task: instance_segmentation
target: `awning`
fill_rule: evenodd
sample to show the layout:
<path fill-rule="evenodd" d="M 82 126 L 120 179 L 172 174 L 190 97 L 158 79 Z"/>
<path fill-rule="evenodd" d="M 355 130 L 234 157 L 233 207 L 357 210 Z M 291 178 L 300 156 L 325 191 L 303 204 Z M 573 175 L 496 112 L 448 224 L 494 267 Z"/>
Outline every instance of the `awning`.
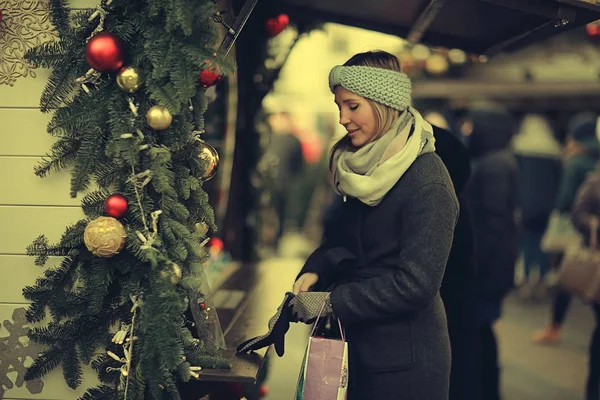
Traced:
<path fill-rule="evenodd" d="M 600 19 L 600 0 L 368 0 L 282 0 L 283 6 L 294 20 L 333 22 L 382 32 L 408 38 L 410 42 L 450 48 L 459 48 L 468 52 L 491 55 L 500 51 L 514 49 L 590 22 Z"/>

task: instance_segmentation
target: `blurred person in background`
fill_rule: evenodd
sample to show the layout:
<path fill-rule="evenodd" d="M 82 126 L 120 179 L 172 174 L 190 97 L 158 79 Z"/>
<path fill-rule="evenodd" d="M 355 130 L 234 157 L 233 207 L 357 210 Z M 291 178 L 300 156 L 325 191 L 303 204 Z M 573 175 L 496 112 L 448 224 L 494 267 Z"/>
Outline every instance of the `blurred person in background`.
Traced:
<path fill-rule="evenodd" d="M 270 142 L 265 151 L 264 158 L 268 167 L 270 179 L 270 192 L 273 206 L 277 213 L 279 220 L 275 246 L 283 234 L 285 229 L 287 216 L 289 211 L 288 209 L 290 190 L 294 188 L 294 185 L 304 164 L 303 151 L 302 145 L 300 141 L 293 133 L 293 122 L 292 117 L 288 112 L 276 111 L 268 115 L 267 120 L 271 130 Z"/>
<path fill-rule="evenodd" d="M 577 190 L 590 172 L 594 170 L 600 154 L 600 144 L 596 132 L 596 115 L 586 113 L 577 115 L 570 121 L 567 133 L 566 143 L 564 149 L 564 156 L 563 173 L 561 179 L 555 207 L 561 213 L 571 213 Z M 562 325 L 566 317 L 571 300 L 571 294 L 558 288 L 553 300 L 551 322 L 541 331 L 534 334 L 533 341 L 542 344 L 552 344 L 560 341 Z M 560 265 L 560 254 L 556 264 Z"/>
<path fill-rule="evenodd" d="M 541 248 L 541 241 L 547 227 L 549 218 L 553 210 L 560 180 L 561 168 L 562 147 L 556 138 L 548 121 L 540 115 L 534 114 L 528 114 L 522 119 L 519 130 L 512 143 L 517 162 L 518 206 L 519 207 L 523 234 L 521 246 L 524 268 L 524 279 L 520 295 L 525 299 L 529 299 L 546 292 L 543 285 L 546 274 L 549 269 L 549 258 Z M 534 282 L 531 277 L 531 273 L 534 266 L 539 267 L 539 279 Z"/>
<path fill-rule="evenodd" d="M 500 371 L 497 342 L 493 327 L 494 323 L 500 318 L 503 300 L 514 285 L 514 268 L 518 253 L 517 227 L 515 218 L 516 206 L 516 161 L 509 144 L 515 131 L 511 115 L 503 109 L 488 106 L 471 110 L 468 116 L 468 122 L 472 128 L 469 137 L 469 151 L 472 161 L 472 175 L 466 191 L 467 202 L 471 213 L 475 244 L 474 259 L 477 273 L 478 291 L 478 311 L 481 346 L 481 378 L 484 400 L 500 400 Z"/>
<path fill-rule="evenodd" d="M 600 169 L 596 169 L 596 171 L 587 178 L 578 191 L 572 210 L 572 219 L 577 230 L 581 232 L 584 237 L 584 243 L 589 245 L 592 226 L 591 222 L 592 218 L 600 219 Z M 596 326 L 592 336 L 589 351 L 589 366 L 588 377 L 586 387 L 586 400 L 600 400 L 600 303 L 594 303 L 592 306 L 594 311 L 596 322 Z"/>

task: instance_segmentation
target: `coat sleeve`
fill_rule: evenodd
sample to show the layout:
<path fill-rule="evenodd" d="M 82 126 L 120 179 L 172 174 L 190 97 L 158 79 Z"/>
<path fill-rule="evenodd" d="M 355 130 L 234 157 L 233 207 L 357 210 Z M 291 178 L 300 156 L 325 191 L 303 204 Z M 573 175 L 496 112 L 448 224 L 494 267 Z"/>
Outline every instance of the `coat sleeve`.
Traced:
<path fill-rule="evenodd" d="M 313 290 L 318 291 L 323 291 L 332 286 L 338 273 L 344 269 L 351 267 L 356 262 L 356 258 L 355 254 L 339 244 L 336 239 L 338 238 L 337 229 L 341 215 L 342 200 L 339 196 L 326 211 L 324 226 L 324 232 L 322 244 L 309 256 L 302 269 L 298 275 L 296 280 L 303 274 L 309 272 L 315 273 L 320 277 Z"/>
<path fill-rule="evenodd" d="M 391 274 L 375 277 L 362 282 L 343 284 L 334 289 L 330 297 L 334 313 L 344 323 L 348 325 L 366 322 L 372 320 L 380 320 L 399 315 L 413 313 L 428 306 L 434 299 L 440 288 L 452 242 L 458 211 L 458 204 L 455 194 L 445 186 L 438 184 L 429 184 L 419 189 L 401 211 L 402 229 L 400 236 L 402 248 L 398 257 L 395 271 Z"/>

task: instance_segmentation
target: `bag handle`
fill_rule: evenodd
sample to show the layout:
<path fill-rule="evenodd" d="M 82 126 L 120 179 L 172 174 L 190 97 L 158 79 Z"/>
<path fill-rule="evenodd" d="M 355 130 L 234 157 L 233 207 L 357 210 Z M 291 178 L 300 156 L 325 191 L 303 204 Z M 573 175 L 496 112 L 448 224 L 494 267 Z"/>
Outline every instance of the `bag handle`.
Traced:
<path fill-rule="evenodd" d="M 590 217 L 590 248 L 596 250 L 598 243 L 597 235 L 599 226 L 599 221 L 598 217 L 594 215 Z"/>
<path fill-rule="evenodd" d="M 313 328 L 310 335 L 312 337 L 316 331 L 318 324 L 319 320 L 320 320 L 325 307 L 327 301 L 329 301 L 329 294 L 327 298 L 325 301 L 324 301 L 318 315 L 316 320 L 313 325 Z M 340 331 L 342 341 L 346 342 L 345 335 L 345 334 L 340 321 L 338 318 L 336 318 Z"/>

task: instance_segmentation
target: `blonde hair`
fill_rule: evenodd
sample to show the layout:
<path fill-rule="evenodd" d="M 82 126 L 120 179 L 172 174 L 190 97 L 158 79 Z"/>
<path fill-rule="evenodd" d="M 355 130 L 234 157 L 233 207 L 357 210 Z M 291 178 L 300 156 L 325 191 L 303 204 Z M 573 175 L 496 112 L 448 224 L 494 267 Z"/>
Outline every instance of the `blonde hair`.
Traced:
<path fill-rule="evenodd" d="M 370 52 L 359 53 L 355 55 L 343 64 L 345 66 L 365 66 L 386 69 L 401 72 L 401 66 L 399 60 L 393 55 L 384 51 L 368 51 Z M 400 115 L 401 111 L 369 99 L 365 99 L 374 111 L 376 124 L 376 132 L 375 139 L 377 139 L 386 132 L 390 130 Z M 346 135 L 333 145 L 330 154 L 329 169 L 332 170 L 334 160 L 333 159 L 335 152 L 352 146 L 350 138 Z"/>

